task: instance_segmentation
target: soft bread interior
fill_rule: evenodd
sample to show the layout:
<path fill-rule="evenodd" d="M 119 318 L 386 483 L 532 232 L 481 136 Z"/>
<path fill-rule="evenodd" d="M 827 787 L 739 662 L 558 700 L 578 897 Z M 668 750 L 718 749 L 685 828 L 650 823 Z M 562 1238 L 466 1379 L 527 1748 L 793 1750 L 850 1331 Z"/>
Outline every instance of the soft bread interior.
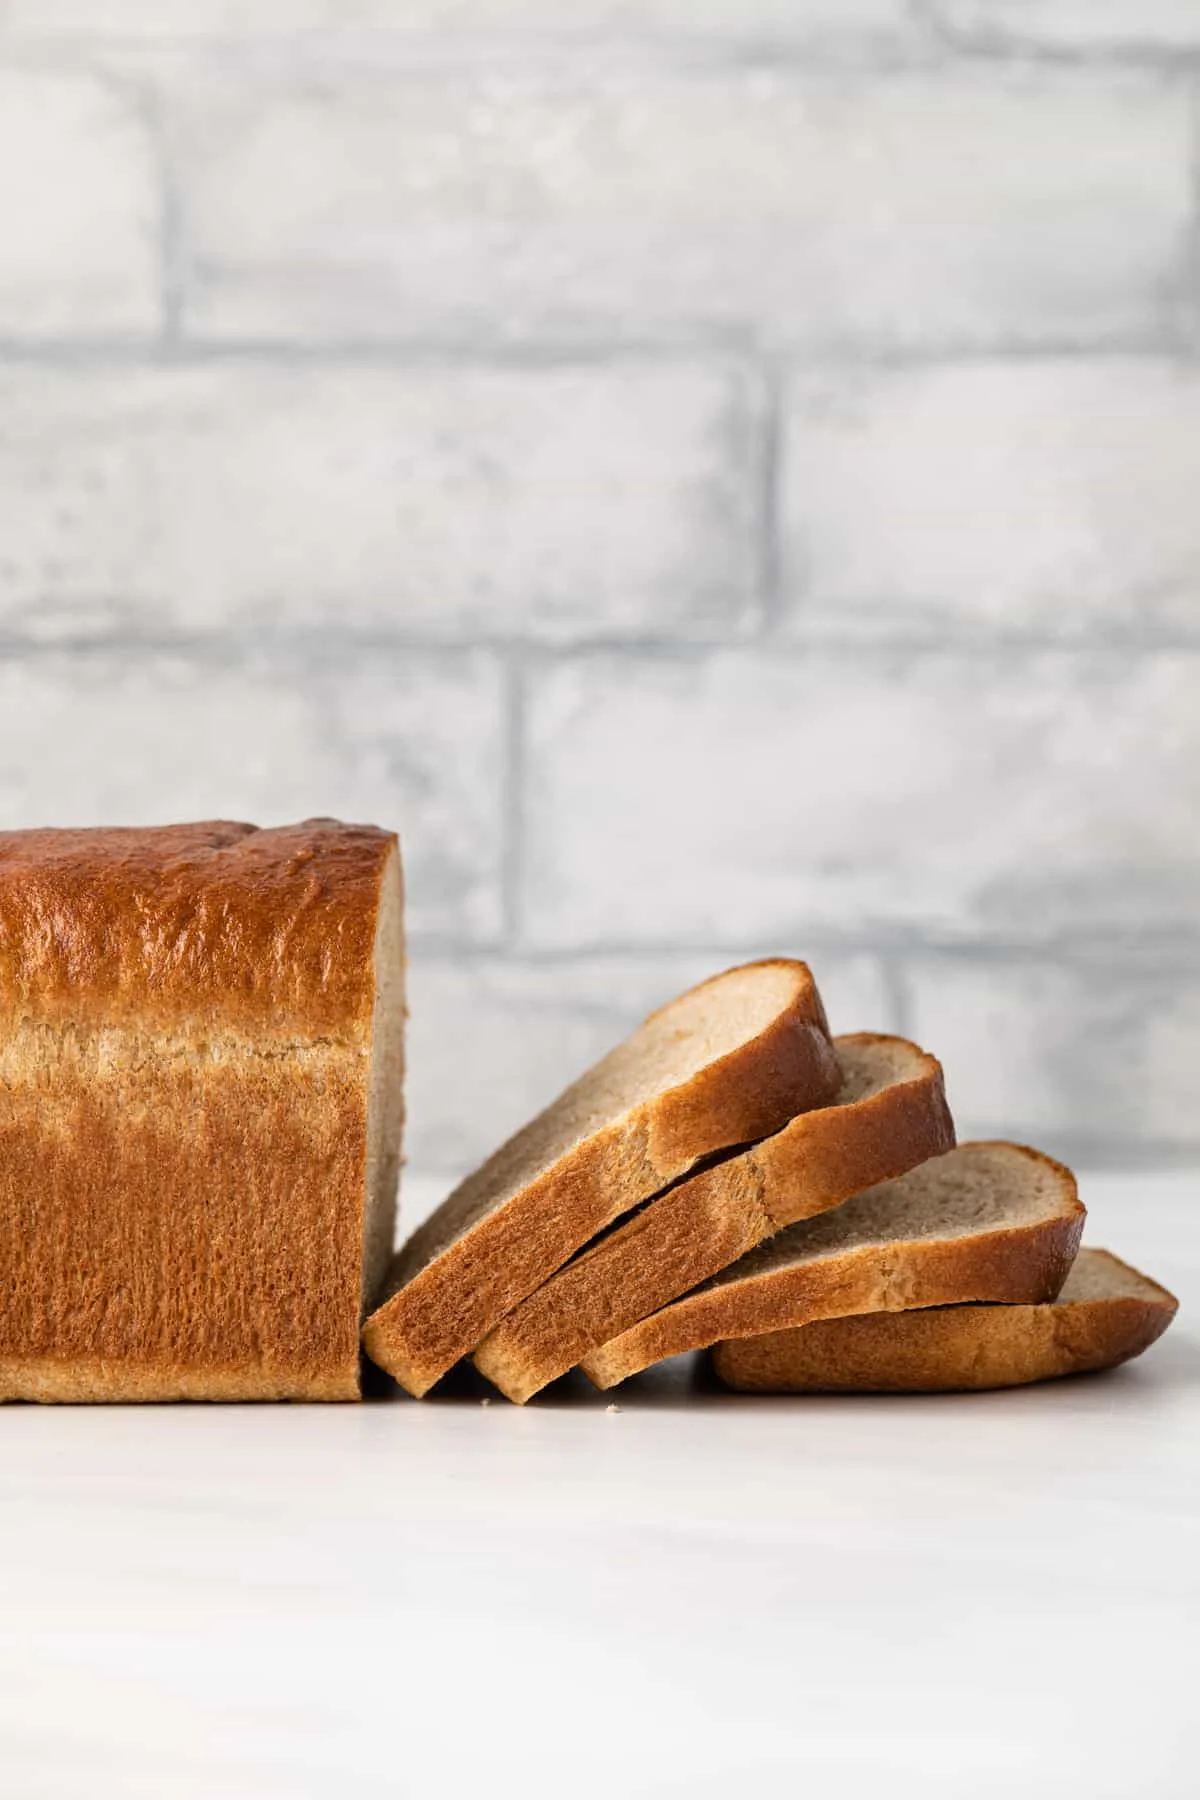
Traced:
<path fill-rule="evenodd" d="M 362 1304 L 365 1311 L 373 1304 L 383 1283 L 394 1244 L 404 1116 L 405 981 L 402 884 L 398 853 L 394 849 L 386 865 L 378 910 L 374 948 L 374 1000 L 369 1064 L 362 1281 Z"/>
<path fill-rule="evenodd" d="M 790 1226 L 713 1279 L 712 1286 L 764 1274 L 796 1262 L 837 1255 L 865 1245 L 925 1238 L 942 1239 L 974 1234 L 991 1228 L 1018 1227 L 1057 1215 L 1075 1203 L 1075 1182 L 1067 1169 L 1036 1152 L 1005 1143 L 971 1143 L 926 1162 L 904 1175 L 878 1184 L 828 1212 Z"/>
<path fill-rule="evenodd" d="M 841 1107 L 867 1099 L 893 1085 L 921 1077 L 929 1068 L 929 1058 L 917 1046 L 902 1038 L 858 1034 L 834 1038 L 834 1049 L 842 1075 L 842 1083 L 833 1103 Z"/>
<path fill-rule="evenodd" d="M 1134 1299 L 1157 1303 L 1172 1300 L 1165 1290 L 1107 1251 L 1086 1246 L 1079 1251 L 1060 1293 L 1054 1305 L 1117 1299 Z"/>
<path fill-rule="evenodd" d="M 393 1269 L 391 1287 L 400 1287 L 480 1221 L 550 1169 L 577 1143 L 640 1105 L 690 1080 L 696 1073 L 760 1035 L 794 1001 L 797 975 L 788 965 L 765 963 L 731 971 L 690 991 L 650 1016 L 634 1033 L 588 1071 L 463 1182 L 428 1223 L 406 1245 Z"/>

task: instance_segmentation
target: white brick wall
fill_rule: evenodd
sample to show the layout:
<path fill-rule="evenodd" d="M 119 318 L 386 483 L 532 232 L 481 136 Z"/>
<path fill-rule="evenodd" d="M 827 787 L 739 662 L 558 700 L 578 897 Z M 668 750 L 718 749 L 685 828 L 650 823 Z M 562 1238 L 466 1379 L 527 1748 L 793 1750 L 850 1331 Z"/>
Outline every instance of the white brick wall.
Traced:
<path fill-rule="evenodd" d="M 1100 1139 L 1112 1148 L 1147 1138 L 1193 1154 L 1200 1153 L 1200 1117 L 1196 1105 L 1196 1037 L 1200 1027 L 1200 974 L 1164 960 L 1146 966 L 1144 958 L 1129 955 L 1083 964 L 1029 960 L 916 959 L 910 968 L 913 1030 L 937 1045 L 948 1070 L 948 1092 L 962 1134 L 995 1135 L 998 1131 L 1037 1141 L 1052 1140 L 1066 1149 Z"/>
<path fill-rule="evenodd" d="M 873 41 L 890 42 L 914 34 L 911 10 L 902 0 L 576 0 L 567 8 L 548 0 L 355 0 L 351 8 L 342 0 L 106 0 L 101 8 L 91 0 L 9 0 L 14 21 L 30 34 L 66 32 L 86 36 L 213 37 L 317 31 L 346 33 L 370 29 L 386 37 L 470 30 L 487 36 L 491 45 L 539 31 L 562 37 L 628 32 L 682 32 L 696 38 L 737 39 L 746 36 L 803 44 L 862 35 Z"/>
<path fill-rule="evenodd" d="M 157 230 L 159 197 L 149 135 L 133 95 L 89 75 L 0 67 L 0 337 L 37 340 L 75 334 L 85 337 L 146 335 L 159 323 Z"/>
<path fill-rule="evenodd" d="M 797 376 L 789 390 L 785 429 L 784 552 L 790 621 L 797 630 L 905 637 L 965 632 L 1042 634 L 1085 641 L 1098 632 L 1200 634 L 1196 586 L 1200 563 L 1200 508 L 1193 504 L 1200 467 L 1200 371 L 1194 363 L 1144 359 L 1000 361 L 874 372 L 833 371 Z"/>
<path fill-rule="evenodd" d="M 273 79 L 187 84 L 171 107 L 188 273 L 184 326 L 199 339 L 565 340 L 738 328 L 771 343 L 810 344 L 1028 341 L 1044 334 L 1095 343 L 1150 333 L 1175 303 L 1190 211 L 1191 114 L 1186 86 L 1133 72 L 896 71 L 887 79 L 771 68 L 699 68 L 677 74 L 588 68 L 568 73 L 500 66 L 494 73 L 429 71 L 377 80 L 322 77 L 285 86 Z"/>
<path fill-rule="evenodd" d="M 760 384 L 737 368 L 625 365 L 565 368 L 401 370 L 377 365 L 296 369 L 240 361 L 216 366 L 0 371 L 0 618 L 38 632 L 123 627 L 214 634 L 235 627 L 339 624 L 376 631 L 395 622 L 431 635 L 597 636 L 740 633 L 756 609 Z"/>
<path fill-rule="evenodd" d="M 398 823 L 405 839 L 413 939 L 412 1189 L 429 1199 L 653 1003 L 721 962 L 777 950 L 811 957 L 838 1027 L 909 1028 L 942 1054 L 965 1129 L 1017 1132 L 1087 1160 L 1175 1159 L 1200 1150 L 1193 1098 L 1200 1055 L 1200 236 L 1195 65 L 1200 9 L 1184 0 L 614 0 L 360 0 L 0 0 L 0 824 L 336 812 Z"/>
<path fill-rule="evenodd" d="M 636 665 L 605 656 L 548 667 L 533 683 L 529 720 L 528 856 L 521 917 L 530 942 L 563 947 L 630 942 L 742 941 L 783 933 L 872 940 L 923 931 L 938 937 L 1034 940 L 1114 931 L 1186 929 L 1200 910 L 1200 654 L 1150 654 L 1133 665 L 1118 653 L 978 655 L 834 650 L 799 656 L 751 651 Z"/>

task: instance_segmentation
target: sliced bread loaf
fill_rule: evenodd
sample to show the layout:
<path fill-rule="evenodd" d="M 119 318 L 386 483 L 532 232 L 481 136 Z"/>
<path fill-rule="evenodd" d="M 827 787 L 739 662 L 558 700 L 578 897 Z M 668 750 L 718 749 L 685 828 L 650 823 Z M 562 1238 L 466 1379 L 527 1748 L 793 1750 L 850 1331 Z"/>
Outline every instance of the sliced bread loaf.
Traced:
<path fill-rule="evenodd" d="M 765 1393 L 962 1391 L 1008 1387 L 1112 1367 L 1142 1353 L 1167 1329 L 1178 1307 L 1172 1295 L 1103 1249 L 1081 1249 L 1056 1300 L 1030 1305 L 955 1305 L 897 1313 L 877 1313 L 823 1320 L 801 1327 L 718 1343 L 713 1364 L 720 1379 L 736 1390 Z"/>
<path fill-rule="evenodd" d="M 1073 1261 L 1085 1216 L 1071 1171 L 1036 1151 L 1012 1144 L 986 1142 L 963 1145 L 896 1179 L 876 1185 L 832 1211 L 790 1227 L 699 1288 L 646 1319 L 585 1357 L 582 1367 L 597 1386 L 606 1389 L 658 1360 L 721 1341 L 790 1328 L 818 1319 L 983 1300 L 1036 1303 L 1055 1298 Z"/>
<path fill-rule="evenodd" d="M 221 822 L 142 830 L 46 830 L 0 835 L 0 1399 L 95 1401 L 357 1399 L 361 1315 L 377 1296 L 392 1248 L 403 1111 L 404 980 L 401 879 L 396 837 L 371 827 L 315 820 L 278 830 Z"/>
<path fill-rule="evenodd" d="M 938 1061 L 903 1039 L 859 1033 L 834 1040 L 842 1082 L 833 1104 L 798 1115 L 771 1137 L 681 1181 L 600 1238 L 508 1314 L 475 1351 L 474 1363 L 508 1398 L 521 1403 L 596 1348 L 715 1273 L 789 1223 L 826 1211 L 886 1177 L 898 1175 L 953 1146 L 954 1136 Z"/>
<path fill-rule="evenodd" d="M 459 1359 L 470 1354 L 497 1323 L 599 1231 L 716 1152 L 775 1132 L 794 1114 L 829 1102 L 842 1080 L 817 989 L 808 968 L 801 962 L 771 959 L 729 971 L 696 987 L 660 1010 L 467 1178 L 396 1255 L 385 1302 L 367 1321 L 363 1340 L 369 1355 L 413 1395 L 422 1395 Z"/>

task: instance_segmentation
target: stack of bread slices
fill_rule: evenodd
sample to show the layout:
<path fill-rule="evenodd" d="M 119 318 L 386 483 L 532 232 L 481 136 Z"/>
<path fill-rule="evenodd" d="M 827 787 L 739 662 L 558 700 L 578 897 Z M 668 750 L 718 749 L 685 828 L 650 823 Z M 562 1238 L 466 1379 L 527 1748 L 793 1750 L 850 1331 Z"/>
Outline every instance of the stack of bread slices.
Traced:
<path fill-rule="evenodd" d="M 1144 1350 L 1168 1325 L 1177 1305 L 1170 1294 L 1102 1249 L 1079 1249 L 1085 1214 L 1070 1170 L 1039 1151 L 1006 1141 L 957 1144 L 937 1059 L 900 1037 L 862 1033 L 831 1038 L 817 987 L 805 963 L 777 958 L 731 969 L 664 1006 L 466 1179 L 395 1255 L 382 1303 L 367 1319 L 362 1339 L 370 1357 L 417 1397 L 466 1356 L 508 1398 L 521 1404 L 575 1366 L 605 1390 L 668 1356 L 713 1346 L 715 1371 L 728 1386 L 749 1391 L 915 1391 L 994 1388 L 1113 1366 Z"/>

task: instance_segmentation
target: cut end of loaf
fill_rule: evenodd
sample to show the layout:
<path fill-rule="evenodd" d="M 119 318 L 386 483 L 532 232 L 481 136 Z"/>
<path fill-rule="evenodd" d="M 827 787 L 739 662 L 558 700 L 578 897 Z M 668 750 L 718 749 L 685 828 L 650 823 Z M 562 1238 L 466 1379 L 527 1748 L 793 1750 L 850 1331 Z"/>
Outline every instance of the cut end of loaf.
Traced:
<path fill-rule="evenodd" d="M 375 1303 L 383 1287 L 393 1251 L 404 1121 L 405 1024 L 406 1017 L 402 874 L 398 848 L 388 857 L 382 880 L 373 954 L 374 993 L 368 1087 L 361 1316 Z"/>

